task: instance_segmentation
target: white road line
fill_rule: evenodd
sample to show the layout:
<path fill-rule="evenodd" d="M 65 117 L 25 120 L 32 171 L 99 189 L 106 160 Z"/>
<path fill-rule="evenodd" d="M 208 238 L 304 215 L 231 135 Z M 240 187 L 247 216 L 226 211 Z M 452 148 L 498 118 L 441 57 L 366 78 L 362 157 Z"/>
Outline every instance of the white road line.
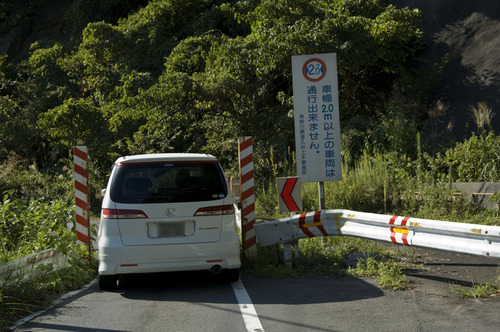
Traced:
<path fill-rule="evenodd" d="M 238 281 L 232 283 L 233 290 L 237 300 L 239 304 L 240 310 L 243 317 L 244 322 L 248 332 L 265 332 L 262 326 L 258 316 L 249 296 L 241 280 Z"/>

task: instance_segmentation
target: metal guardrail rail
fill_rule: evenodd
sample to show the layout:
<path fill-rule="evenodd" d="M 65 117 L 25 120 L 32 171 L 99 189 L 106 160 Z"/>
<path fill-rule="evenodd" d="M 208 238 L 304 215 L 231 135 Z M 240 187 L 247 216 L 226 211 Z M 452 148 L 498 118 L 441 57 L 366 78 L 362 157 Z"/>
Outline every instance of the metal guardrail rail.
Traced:
<path fill-rule="evenodd" d="M 5 281 L 7 278 L 16 277 L 30 278 L 38 273 L 37 266 L 42 265 L 52 264 L 55 271 L 68 266 L 67 257 L 61 253 L 51 249 L 47 249 L 47 250 L 29 255 L 0 265 L 0 281 Z"/>
<path fill-rule="evenodd" d="M 405 245 L 431 248 L 484 256 L 500 257 L 500 226 L 492 226 L 444 221 L 367 213 L 347 210 L 321 210 L 262 223 L 254 224 L 259 246 L 266 246 L 277 244 L 290 244 L 301 238 L 328 236 L 337 236 L 346 235 L 396 243 Z"/>

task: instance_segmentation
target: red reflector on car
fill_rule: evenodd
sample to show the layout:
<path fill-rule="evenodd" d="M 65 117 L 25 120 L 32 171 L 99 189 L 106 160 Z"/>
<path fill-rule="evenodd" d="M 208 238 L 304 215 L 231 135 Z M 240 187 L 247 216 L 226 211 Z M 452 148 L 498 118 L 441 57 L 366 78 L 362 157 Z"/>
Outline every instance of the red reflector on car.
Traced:
<path fill-rule="evenodd" d="M 223 215 L 227 215 L 234 214 L 235 212 L 234 207 L 231 203 L 227 205 L 221 205 L 217 206 L 205 207 L 198 209 L 194 215 L 195 216 L 208 216 Z"/>
<path fill-rule="evenodd" d="M 119 266 L 124 267 L 136 267 L 139 265 L 137 264 L 122 264 Z"/>
<path fill-rule="evenodd" d="M 224 261 L 221 259 L 217 260 L 207 260 L 206 263 L 221 263 Z"/>
<path fill-rule="evenodd" d="M 103 218 L 108 219 L 131 219 L 148 218 L 148 217 L 144 212 L 140 210 L 118 209 L 102 209 L 102 214 Z"/>

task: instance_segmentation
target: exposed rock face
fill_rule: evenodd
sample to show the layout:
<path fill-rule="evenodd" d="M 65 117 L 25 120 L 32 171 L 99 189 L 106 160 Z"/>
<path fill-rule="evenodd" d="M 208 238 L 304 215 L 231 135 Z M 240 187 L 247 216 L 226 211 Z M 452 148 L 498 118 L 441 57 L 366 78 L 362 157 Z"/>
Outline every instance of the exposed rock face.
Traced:
<path fill-rule="evenodd" d="M 423 13 L 422 29 L 426 34 L 428 45 L 426 56 L 430 61 L 438 62 L 445 54 L 454 52 L 455 58 L 445 72 L 439 95 L 440 100 L 448 106 L 447 112 L 440 121 L 444 130 L 446 126 L 452 128 L 454 136 L 460 137 L 468 137 L 477 127 L 471 115 L 470 107 L 484 100 L 497 115 L 492 118 L 492 126 L 496 133 L 500 133 L 500 56 L 498 52 L 500 45 L 500 1 L 478 0 L 473 1 L 461 0 L 392 0 L 393 5 L 400 7 L 419 8 Z"/>
<path fill-rule="evenodd" d="M 16 5 L 5 12 L 6 16 L 2 18 L 2 26 L 3 31 L 0 30 L 0 54 L 8 54 L 11 59 L 19 60 L 28 56 L 30 45 L 37 41 L 43 44 L 52 41 L 63 41 L 69 39 L 71 32 L 71 20 L 68 21 L 70 1 L 64 1 L 56 0 L 54 1 L 49 1 L 43 4 L 23 6 Z"/>

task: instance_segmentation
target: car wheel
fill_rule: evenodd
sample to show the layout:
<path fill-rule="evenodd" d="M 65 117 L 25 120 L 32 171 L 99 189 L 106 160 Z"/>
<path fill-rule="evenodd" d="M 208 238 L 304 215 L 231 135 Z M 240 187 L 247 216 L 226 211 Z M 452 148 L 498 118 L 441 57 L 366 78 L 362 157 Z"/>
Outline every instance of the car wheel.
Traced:
<path fill-rule="evenodd" d="M 99 275 L 99 288 L 104 291 L 108 291 L 117 289 L 117 287 L 118 279 L 116 275 Z"/>

